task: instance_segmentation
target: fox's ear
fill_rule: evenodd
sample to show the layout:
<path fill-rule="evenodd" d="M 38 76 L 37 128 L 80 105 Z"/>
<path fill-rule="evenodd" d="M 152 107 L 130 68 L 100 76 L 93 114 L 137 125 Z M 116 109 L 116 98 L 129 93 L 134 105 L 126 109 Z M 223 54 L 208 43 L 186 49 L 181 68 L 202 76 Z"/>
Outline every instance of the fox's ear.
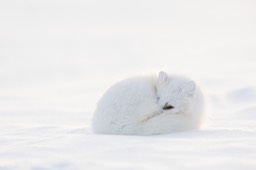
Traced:
<path fill-rule="evenodd" d="M 169 80 L 168 75 L 168 74 L 162 71 L 159 72 L 159 73 L 157 82 L 160 83 L 166 82 L 164 83 L 168 82 L 168 78 Z"/>
<path fill-rule="evenodd" d="M 196 85 L 194 81 L 190 81 L 186 83 L 185 83 L 182 88 L 182 89 L 187 95 L 192 96 L 194 95 L 196 89 Z"/>

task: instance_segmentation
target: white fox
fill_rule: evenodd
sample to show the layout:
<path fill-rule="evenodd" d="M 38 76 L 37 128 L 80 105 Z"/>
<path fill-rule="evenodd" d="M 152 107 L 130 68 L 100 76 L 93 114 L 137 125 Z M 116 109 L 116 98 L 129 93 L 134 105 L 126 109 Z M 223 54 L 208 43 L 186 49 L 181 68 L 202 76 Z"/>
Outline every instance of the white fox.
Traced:
<path fill-rule="evenodd" d="M 111 87 L 103 96 L 98 103 L 93 119 L 92 125 L 94 133 L 132 135 L 151 135 L 193 129 L 199 129 L 201 126 L 204 108 L 204 98 L 201 91 L 194 81 L 193 81 L 181 76 L 169 75 L 161 71 L 157 77 L 140 77 L 127 79 L 120 82 Z"/>

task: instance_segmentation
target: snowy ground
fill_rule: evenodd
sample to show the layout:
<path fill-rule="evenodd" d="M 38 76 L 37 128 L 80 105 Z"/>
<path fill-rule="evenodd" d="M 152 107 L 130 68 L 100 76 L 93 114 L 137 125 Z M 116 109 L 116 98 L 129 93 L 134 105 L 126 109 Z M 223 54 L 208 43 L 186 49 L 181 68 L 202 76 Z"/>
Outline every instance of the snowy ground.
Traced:
<path fill-rule="evenodd" d="M 134 169 L 214 169 L 251 170 L 256 169 L 256 67 L 256 2 L 247 0 L 241 1 L 193 1 L 185 0 L 166 1 L 140 0 L 121 1 L 115 0 L 106 1 L 60 0 L 32 1 L 0 0 L 0 170 L 33 170 Z M 160 70 L 173 71 L 186 74 L 200 82 L 209 96 L 209 104 L 212 109 L 207 128 L 201 131 L 191 131 L 148 137 L 134 136 L 95 135 L 91 132 L 90 122 L 95 105 L 102 94 L 110 85 L 119 80 L 135 74 L 156 73 Z"/>

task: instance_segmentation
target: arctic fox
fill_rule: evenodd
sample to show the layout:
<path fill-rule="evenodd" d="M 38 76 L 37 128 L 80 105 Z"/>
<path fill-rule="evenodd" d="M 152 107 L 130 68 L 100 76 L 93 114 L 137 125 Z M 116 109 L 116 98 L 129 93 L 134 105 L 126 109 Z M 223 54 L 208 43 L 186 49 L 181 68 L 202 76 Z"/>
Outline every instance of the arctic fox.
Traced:
<path fill-rule="evenodd" d="M 157 77 L 142 77 L 132 78 L 119 82 L 111 87 L 102 97 L 98 103 L 93 119 L 92 125 L 94 133 L 133 135 L 152 135 L 192 129 L 199 129 L 202 122 L 204 107 L 204 98 L 201 91 L 194 81 L 182 76 L 169 75 L 162 70 Z"/>

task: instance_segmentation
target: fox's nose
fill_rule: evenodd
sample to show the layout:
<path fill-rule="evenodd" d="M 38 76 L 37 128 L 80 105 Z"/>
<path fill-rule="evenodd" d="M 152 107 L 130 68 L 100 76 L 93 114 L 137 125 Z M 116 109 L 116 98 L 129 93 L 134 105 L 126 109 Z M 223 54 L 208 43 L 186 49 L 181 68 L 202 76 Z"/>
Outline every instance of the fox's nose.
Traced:
<path fill-rule="evenodd" d="M 174 108 L 175 107 L 167 103 L 165 103 L 164 107 L 163 105 L 163 110 L 169 110 Z"/>

